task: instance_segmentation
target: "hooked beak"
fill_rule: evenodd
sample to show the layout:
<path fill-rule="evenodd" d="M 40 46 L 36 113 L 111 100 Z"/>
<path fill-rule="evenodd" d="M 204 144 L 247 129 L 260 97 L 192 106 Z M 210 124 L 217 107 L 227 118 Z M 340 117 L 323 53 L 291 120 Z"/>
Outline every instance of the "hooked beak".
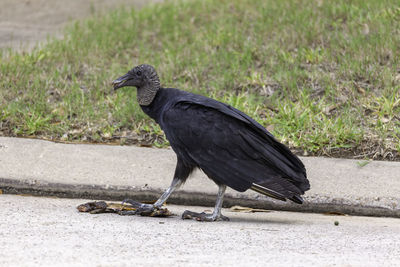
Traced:
<path fill-rule="evenodd" d="M 112 82 L 112 84 L 114 88 L 114 90 L 116 90 L 122 87 L 126 86 L 126 82 L 131 79 L 130 78 L 130 77 L 129 73 L 126 74 L 118 78 Z"/>

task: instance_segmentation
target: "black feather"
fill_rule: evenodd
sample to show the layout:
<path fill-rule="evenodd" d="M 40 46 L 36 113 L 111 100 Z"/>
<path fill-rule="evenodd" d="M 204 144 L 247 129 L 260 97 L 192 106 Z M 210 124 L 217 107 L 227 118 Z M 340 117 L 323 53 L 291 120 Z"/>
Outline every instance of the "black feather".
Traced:
<path fill-rule="evenodd" d="M 178 158 L 177 175 L 185 179 L 195 167 L 202 169 L 206 175 L 218 184 L 224 184 L 238 191 L 243 192 L 250 188 L 260 193 L 282 200 L 289 199 L 297 203 L 303 203 L 300 195 L 310 188 L 303 163 L 284 145 L 280 143 L 263 127 L 244 113 L 228 105 L 206 97 L 170 88 L 160 88 L 152 103 L 147 106 L 141 106 L 143 111 L 159 123 Z M 266 190 L 260 190 L 260 186 Z"/>

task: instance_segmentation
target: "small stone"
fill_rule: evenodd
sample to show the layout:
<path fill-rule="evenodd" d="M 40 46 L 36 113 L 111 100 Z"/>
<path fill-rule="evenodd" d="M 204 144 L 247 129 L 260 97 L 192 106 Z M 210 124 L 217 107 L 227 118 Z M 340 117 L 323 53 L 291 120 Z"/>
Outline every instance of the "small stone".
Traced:
<path fill-rule="evenodd" d="M 63 134 L 63 136 L 61 138 L 62 141 L 67 141 L 68 139 L 68 133 L 67 133 Z"/>
<path fill-rule="evenodd" d="M 334 223 L 335 226 L 338 226 L 339 224 L 338 220 L 337 222 L 336 220 Z"/>

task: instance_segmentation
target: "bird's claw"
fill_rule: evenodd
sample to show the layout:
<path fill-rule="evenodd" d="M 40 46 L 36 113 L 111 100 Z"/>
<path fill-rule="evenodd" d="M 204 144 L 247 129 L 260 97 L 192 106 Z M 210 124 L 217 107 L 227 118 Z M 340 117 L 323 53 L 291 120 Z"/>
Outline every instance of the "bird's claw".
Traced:
<path fill-rule="evenodd" d="M 200 213 L 193 212 L 188 210 L 186 210 L 182 215 L 182 219 L 193 219 L 199 221 L 211 222 L 214 221 L 227 221 L 231 220 L 227 217 L 221 214 L 215 216 L 212 214 L 208 214 L 204 212 Z"/>

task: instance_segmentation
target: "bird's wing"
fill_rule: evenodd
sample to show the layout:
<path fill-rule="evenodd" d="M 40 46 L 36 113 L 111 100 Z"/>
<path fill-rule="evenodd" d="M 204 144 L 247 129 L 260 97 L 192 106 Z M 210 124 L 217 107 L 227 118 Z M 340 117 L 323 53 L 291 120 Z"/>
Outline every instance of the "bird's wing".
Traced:
<path fill-rule="evenodd" d="M 305 169 L 301 161 L 284 146 L 275 140 L 271 134 L 255 121 L 240 111 L 222 103 L 205 97 L 189 95 L 177 101 L 165 110 L 161 125 L 175 152 L 182 157 L 195 162 L 207 175 L 218 183 L 223 183 L 239 191 L 244 191 L 251 187 L 253 183 L 257 183 L 289 197 L 296 194 L 300 194 L 307 190 Z"/>
<path fill-rule="evenodd" d="M 249 129 L 251 129 L 257 133 L 259 138 L 271 146 L 276 153 L 273 153 L 275 157 L 288 166 L 296 172 L 303 172 L 306 177 L 305 165 L 304 165 L 297 156 L 292 153 L 287 147 L 276 140 L 272 134 L 268 132 L 265 128 L 253 119 L 244 113 L 237 109 L 224 103 L 199 95 L 189 94 L 182 96 L 180 100 L 176 102 L 176 105 L 183 104 L 193 105 L 197 105 L 209 108 L 220 112 L 228 116 L 236 119 L 246 124 Z M 280 165 L 277 161 L 276 163 Z"/>

